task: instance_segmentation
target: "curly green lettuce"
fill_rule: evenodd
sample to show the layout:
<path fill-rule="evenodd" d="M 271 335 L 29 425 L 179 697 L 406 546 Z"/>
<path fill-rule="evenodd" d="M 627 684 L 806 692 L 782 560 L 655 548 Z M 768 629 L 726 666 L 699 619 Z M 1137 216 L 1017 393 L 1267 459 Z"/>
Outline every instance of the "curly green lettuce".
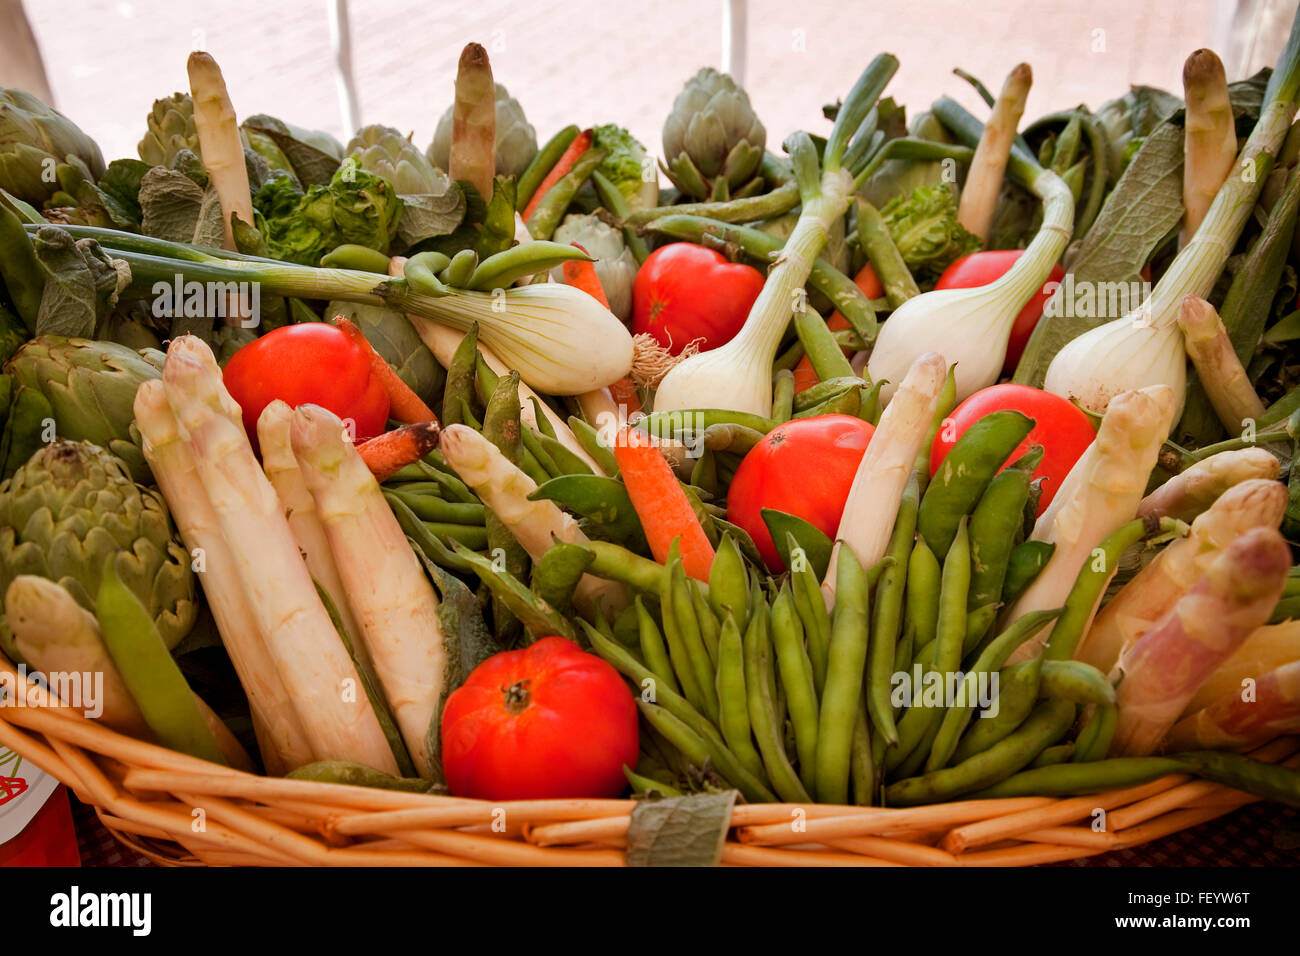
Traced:
<path fill-rule="evenodd" d="M 946 184 L 917 187 L 909 196 L 892 199 L 881 211 L 885 225 L 912 273 L 920 280 L 937 278 L 947 266 L 962 256 L 981 250 L 981 241 L 958 222 L 958 204 L 953 192 Z"/>
<path fill-rule="evenodd" d="M 607 155 L 598 168 L 622 193 L 632 209 L 651 208 L 658 203 L 658 188 L 653 163 L 649 160 L 644 146 L 625 129 L 613 124 L 593 127 L 593 145 L 607 151 Z M 651 171 L 650 180 L 646 180 L 646 169 Z"/>

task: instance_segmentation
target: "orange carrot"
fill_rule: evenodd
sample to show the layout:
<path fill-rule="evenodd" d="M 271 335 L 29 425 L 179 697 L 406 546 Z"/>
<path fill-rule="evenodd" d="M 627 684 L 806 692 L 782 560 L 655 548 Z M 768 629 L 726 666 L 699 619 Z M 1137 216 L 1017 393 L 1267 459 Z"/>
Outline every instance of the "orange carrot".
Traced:
<path fill-rule="evenodd" d="M 642 400 L 635 383 L 630 377 L 625 376 L 608 385 L 610 395 L 616 406 L 624 406 L 628 415 L 635 411 L 642 411 Z"/>
<path fill-rule="evenodd" d="M 377 353 L 356 325 L 342 316 L 337 316 L 333 323 L 354 344 L 364 349 L 369 356 L 372 372 L 390 400 L 390 418 L 408 424 L 439 423 L 436 415 L 392 369 L 383 357 Z"/>
<path fill-rule="evenodd" d="M 577 159 L 592 146 L 594 138 L 593 130 L 588 129 L 579 134 L 562 155 L 556 164 L 544 178 L 534 193 L 522 214 L 524 222 L 528 222 L 541 199 L 550 188 L 569 171 Z"/>
<path fill-rule="evenodd" d="M 580 289 L 589 294 L 608 310 L 609 303 L 599 279 L 594 262 L 582 260 L 568 260 L 561 264 L 564 284 Z M 571 244 L 586 254 L 587 250 L 577 243 Z"/>
<path fill-rule="evenodd" d="M 420 460 L 438 445 L 440 429 L 436 421 L 406 425 L 362 442 L 355 448 L 377 481 L 382 483 L 404 467 Z"/>
<path fill-rule="evenodd" d="M 648 435 L 633 428 L 624 428 L 618 433 L 613 450 L 621 475 L 634 508 L 640 519 L 653 555 L 658 562 L 665 563 L 673 545 L 677 541 L 685 572 L 700 581 L 707 581 L 715 553 L 701 524 L 672 470 Z"/>
<path fill-rule="evenodd" d="M 854 278 L 854 282 L 869 299 L 879 298 L 884 295 L 884 289 L 873 267 L 868 262 Z M 799 393 L 820 382 L 807 356 L 801 357 L 794 370 L 795 392 Z M 827 326 L 832 332 L 850 328 L 848 320 L 837 310 L 827 320 Z M 845 348 L 844 351 L 847 356 L 855 350 L 851 348 Z"/>

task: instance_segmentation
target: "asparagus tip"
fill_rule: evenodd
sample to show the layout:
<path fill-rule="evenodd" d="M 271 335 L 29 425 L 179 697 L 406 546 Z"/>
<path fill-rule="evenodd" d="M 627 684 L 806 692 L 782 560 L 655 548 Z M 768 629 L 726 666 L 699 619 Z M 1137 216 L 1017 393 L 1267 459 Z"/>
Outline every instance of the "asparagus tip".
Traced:
<path fill-rule="evenodd" d="M 1226 83 L 1226 76 L 1224 66 L 1220 58 L 1213 50 L 1206 48 L 1201 48 L 1190 54 L 1185 62 L 1183 70 L 1183 82 L 1185 87 L 1207 82 Z"/>

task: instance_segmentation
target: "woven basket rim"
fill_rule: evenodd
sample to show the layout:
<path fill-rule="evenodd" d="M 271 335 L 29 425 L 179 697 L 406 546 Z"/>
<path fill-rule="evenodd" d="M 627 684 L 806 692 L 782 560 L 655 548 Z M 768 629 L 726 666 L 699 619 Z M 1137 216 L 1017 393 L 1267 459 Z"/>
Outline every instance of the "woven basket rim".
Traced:
<path fill-rule="evenodd" d="M 120 842 L 160 866 L 229 865 L 499 865 L 622 866 L 634 799 L 491 801 L 263 776 L 211 763 L 117 733 L 53 698 L 0 654 L 0 673 L 27 693 L 0 710 L 0 742 L 66 784 Z M 1210 821 L 1259 798 L 1181 773 L 1140 785 L 1076 797 L 1031 797 L 967 800 L 905 808 L 776 803 L 735 805 L 721 863 L 770 866 L 1014 866 L 1066 861 L 1131 847 Z M 1300 764 L 1300 736 L 1278 738 L 1251 754 L 1259 760 Z M 1099 811 L 1105 811 L 1104 828 L 1093 829 Z"/>

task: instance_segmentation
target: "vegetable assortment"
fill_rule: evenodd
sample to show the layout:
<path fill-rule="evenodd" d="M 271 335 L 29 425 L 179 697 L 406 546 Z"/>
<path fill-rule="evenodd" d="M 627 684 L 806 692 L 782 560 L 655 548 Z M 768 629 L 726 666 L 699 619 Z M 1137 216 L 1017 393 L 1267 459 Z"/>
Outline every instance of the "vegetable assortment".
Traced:
<path fill-rule="evenodd" d="M 945 96 L 914 117 L 885 93 L 899 62 L 880 54 L 816 127 L 773 144 L 743 89 L 707 68 L 687 81 L 664 124 L 661 161 L 614 121 L 539 137 L 477 43 L 462 52 L 450 102 L 426 151 L 389 126 L 365 126 L 344 143 L 264 114 L 242 119 L 211 56 L 190 57 L 189 90 L 155 102 L 138 155 L 108 163 L 72 122 L 18 91 L 0 91 L 0 622 L 0 651 L 35 670 L 93 669 L 106 675 L 105 726 L 206 759 L 271 774 L 498 800 L 678 796 L 722 790 L 745 801 L 907 806 L 970 798 L 1085 794 L 1182 772 L 1300 806 L 1300 599 L 1297 351 L 1300 20 L 1275 71 L 1232 84 L 1210 50 L 1188 58 L 1183 98 L 1141 86 L 1111 103 L 1024 121 L 1031 67 L 1017 64 L 996 97 L 967 73 L 989 108 L 984 121 Z M 32 175 L 51 159 L 58 183 Z"/>

